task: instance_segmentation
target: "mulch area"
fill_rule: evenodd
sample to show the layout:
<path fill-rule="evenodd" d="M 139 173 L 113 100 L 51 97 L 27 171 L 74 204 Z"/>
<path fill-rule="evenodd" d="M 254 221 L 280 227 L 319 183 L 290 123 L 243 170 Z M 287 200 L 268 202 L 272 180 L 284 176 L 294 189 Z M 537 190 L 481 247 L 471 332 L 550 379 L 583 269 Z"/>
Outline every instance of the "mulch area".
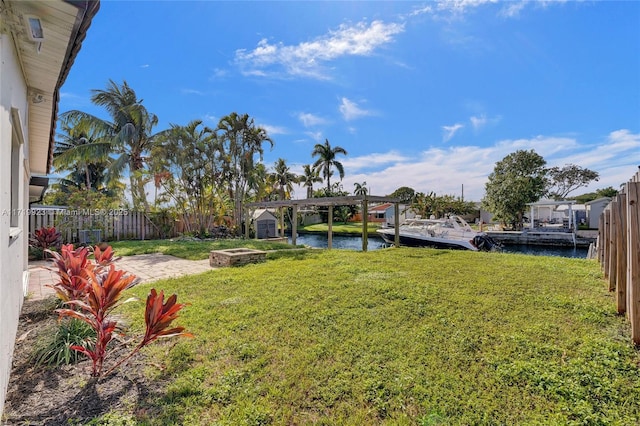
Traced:
<path fill-rule="evenodd" d="M 56 306 L 56 299 L 52 297 L 42 300 L 26 301 L 21 311 L 14 354 L 12 369 L 2 421 L 2 425 L 56 425 L 85 424 L 94 418 L 110 412 L 133 412 L 142 417 L 152 416 L 153 412 L 147 412 L 160 397 L 163 385 L 160 380 L 152 380 L 144 377 L 144 354 L 137 354 L 125 365 L 106 378 L 95 379 L 90 376 L 91 362 L 86 360 L 74 365 L 55 367 L 35 366 L 31 357 L 34 349 L 41 340 L 55 331 L 58 317 L 53 311 Z"/>

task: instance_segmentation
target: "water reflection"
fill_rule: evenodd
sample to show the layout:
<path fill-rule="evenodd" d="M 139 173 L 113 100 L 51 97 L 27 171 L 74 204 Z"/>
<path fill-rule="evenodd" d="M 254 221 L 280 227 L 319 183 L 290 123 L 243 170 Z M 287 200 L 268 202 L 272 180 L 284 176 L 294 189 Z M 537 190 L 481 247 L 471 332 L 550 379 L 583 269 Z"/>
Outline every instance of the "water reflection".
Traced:
<path fill-rule="evenodd" d="M 351 236 L 333 235 L 332 240 L 332 248 L 355 250 L 362 250 L 362 238 L 359 236 Z M 299 234 L 296 243 L 318 248 L 327 248 L 327 234 Z M 368 250 L 375 250 L 384 247 L 384 241 L 380 238 L 376 236 L 370 236 L 368 239 Z M 291 243 L 291 237 L 289 237 L 289 243 Z"/>
<path fill-rule="evenodd" d="M 505 245 L 503 249 L 504 252 L 525 254 L 543 256 L 556 256 L 572 258 L 586 258 L 588 249 L 585 247 L 554 247 L 542 246 L 520 245 Z M 333 235 L 332 247 L 336 249 L 362 250 L 362 240 L 360 236 L 349 236 Z M 300 234 L 297 239 L 297 244 L 301 244 L 318 248 L 327 248 L 327 234 Z M 385 247 L 384 241 L 375 235 L 368 238 L 368 250 L 375 250 Z M 291 243 L 291 236 L 288 241 Z"/>

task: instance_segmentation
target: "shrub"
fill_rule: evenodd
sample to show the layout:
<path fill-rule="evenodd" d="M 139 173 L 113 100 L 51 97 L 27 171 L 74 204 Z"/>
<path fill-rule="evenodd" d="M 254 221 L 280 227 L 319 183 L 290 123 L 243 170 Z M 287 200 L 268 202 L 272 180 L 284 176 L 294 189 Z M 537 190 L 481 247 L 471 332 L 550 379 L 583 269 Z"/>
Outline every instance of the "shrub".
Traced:
<path fill-rule="evenodd" d="M 61 254 L 51 252 L 61 281 L 52 285 L 58 295 L 69 308 L 56 309 L 56 312 L 63 317 L 75 318 L 84 322 L 96 333 L 95 345 L 71 345 L 70 348 L 89 357 L 92 362 L 92 376 L 98 377 L 107 375 L 134 355 L 143 347 L 162 337 L 182 336 L 191 337 L 182 327 L 169 328 L 173 320 L 178 317 L 178 312 L 186 305 L 177 303 L 177 296 L 174 294 L 164 301 L 164 293 L 152 289 L 147 299 L 145 314 L 146 331 L 140 343 L 127 355 L 113 365 L 107 372 L 103 373 L 104 362 L 109 352 L 108 347 L 116 332 L 122 329 L 120 322 L 112 314 L 113 310 L 125 303 L 135 300 L 131 298 L 122 301 L 122 292 L 139 281 L 136 277 L 123 271 L 115 269 L 113 251 L 110 246 L 103 250 L 98 247 L 94 248 L 95 263 L 88 259 L 89 250 L 85 248 L 74 249 L 72 245 L 62 246 Z"/>
<path fill-rule="evenodd" d="M 45 258 L 50 249 L 59 250 L 62 244 L 62 234 L 53 227 L 44 227 L 34 231 L 29 243 L 34 249 L 42 251 L 42 258 Z"/>

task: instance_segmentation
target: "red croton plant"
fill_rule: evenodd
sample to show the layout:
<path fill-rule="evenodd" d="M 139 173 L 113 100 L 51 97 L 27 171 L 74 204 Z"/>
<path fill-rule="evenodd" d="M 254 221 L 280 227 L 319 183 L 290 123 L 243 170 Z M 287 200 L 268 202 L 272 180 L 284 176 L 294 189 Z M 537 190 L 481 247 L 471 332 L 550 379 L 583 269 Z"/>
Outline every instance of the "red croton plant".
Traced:
<path fill-rule="evenodd" d="M 62 316 L 77 318 L 89 324 L 96 331 L 96 341 L 94 347 L 71 346 L 71 349 L 81 352 L 91 359 L 93 366 L 91 375 L 95 377 L 107 376 L 148 344 L 162 337 L 182 336 L 192 337 L 191 333 L 186 333 L 183 327 L 168 328 L 178 316 L 178 312 L 186 305 L 177 303 L 177 297 L 175 293 L 164 302 L 164 292 L 157 293 L 153 288 L 147 298 L 145 315 L 146 331 L 141 341 L 130 353 L 119 360 L 107 371 L 103 373 L 104 361 L 108 354 L 107 348 L 117 330 L 121 330 L 119 322 L 112 314 L 116 307 L 136 299 L 130 298 L 122 301 L 123 291 L 136 284 L 138 280 L 134 275 L 128 274 L 124 271 L 115 269 L 113 251 L 109 245 L 104 251 L 96 246 L 93 251 L 95 262 L 89 260 L 89 249 L 85 247 L 74 249 L 72 244 L 62 246 L 61 253 L 49 252 L 56 267 L 55 271 L 61 279 L 52 286 L 61 300 L 71 307 L 55 310 Z"/>

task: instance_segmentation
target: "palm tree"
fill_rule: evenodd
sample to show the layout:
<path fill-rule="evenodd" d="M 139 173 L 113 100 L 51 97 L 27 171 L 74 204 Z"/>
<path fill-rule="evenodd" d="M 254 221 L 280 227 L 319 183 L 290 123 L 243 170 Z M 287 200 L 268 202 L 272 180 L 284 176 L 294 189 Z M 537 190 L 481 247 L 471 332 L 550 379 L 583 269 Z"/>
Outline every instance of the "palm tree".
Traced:
<path fill-rule="evenodd" d="M 355 195 L 359 195 L 363 196 L 368 194 L 368 190 L 366 186 L 366 181 L 361 184 L 356 182 L 357 183 L 354 183 L 355 188 L 354 193 Z"/>
<path fill-rule="evenodd" d="M 92 89 L 91 101 L 96 105 L 105 107 L 111 118 L 111 121 L 104 120 L 87 113 L 75 110 L 62 114 L 62 118 L 87 120 L 95 131 L 111 138 L 111 150 L 116 156 L 110 167 L 111 178 L 116 179 L 128 170 L 130 178 L 130 187 L 134 208 L 143 208 L 147 212 L 149 208 L 144 187 L 146 179 L 144 175 L 147 158 L 155 137 L 152 133 L 152 129 L 158 123 L 158 119 L 155 115 L 148 112 L 126 81 L 120 86 L 110 79 L 105 90 Z"/>
<path fill-rule="evenodd" d="M 234 112 L 220 119 L 217 130 L 222 132 L 221 139 L 221 156 L 223 160 L 224 176 L 228 184 L 229 196 L 234 202 L 234 220 L 237 227 L 237 232 L 241 231 L 239 225 L 242 218 L 242 205 L 247 193 L 251 174 L 255 168 L 255 156 L 259 155 L 261 161 L 264 152 L 261 145 L 267 141 L 273 148 L 273 141 L 262 127 L 256 127 L 253 119 L 247 114 L 239 115 Z"/>
<path fill-rule="evenodd" d="M 158 135 L 158 142 L 152 152 L 152 165 L 155 176 L 161 177 L 157 182 L 163 189 L 163 196 L 168 197 L 172 200 L 174 205 L 182 210 L 187 230 L 204 235 L 211 229 L 216 216 L 214 211 L 218 204 L 219 197 L 217 179 L 220 174 L 220 165 L 217 158 L 219 150 L 217 135 L 213 130 L 203 125 L 202 120 L 193 120 L 185 126 L 171 125 L 171 129 Z"/>
<path fill-rule="evenodd" d="M 110 143 L 108 139 L 102 138 L 91 128 L 90 123 L 86 120 L 67 118 L 60 121 L 61 132 L 57 134 L 54 150 L 54 156 L 53 165 L 57 171 L 71 171 L 65 182 L 80 189 L 84 184 L 85 190 L 97 189 L 108 184 L 106 172 L 109 161 Z"/>
<path fill-rule="evenodd" d="M 319 175 L 319 170 L 315 168 L 308 164 L 303 166 L 303 175 L 300 176 L 300 182 L 303 186 L 307 188 L 307 193 L 306 198 L 313 198 L 313 184 L 318 182 L 322 182 L 322 179 Z"/>
<path fill-rule="evenodd" d="M 266 166 L 262 163 L 257 163 L 249 177 L 247 185 L 250 192 L 248 194 L 248 198 L 253 201 L 269 201 L 272 188 L 269 181 L 270 179 Z"/>
<path fill-rule="evenodd" d="M 331 191 L 330 177 L 332 172 L 332 168 L 335 168 L 338 172 L 341 180 L 344 176 L 344 169 L 342 163 L 336 159 L 337 154 L 342 154 L 347 155 L 347 151 L 343 148 L 338 146 L 332 148 L 329 142 L 326 138 L 324 144 L 316 144 L 312 152 L 312 157 L 319 157 L 313 165 L 313 167 L 320 170 L 327 183 L 327 192 Z"/>
<path fill-rule="evenodd" d="M 298 183 L 299 179 L 297 175 L 291 172 L 284 159 L 279 158 L 274 165 L 273 181 L 278 192 L 280 201 L 281 200 L 289 199 L 293 190 L 293 184 Z"/>

